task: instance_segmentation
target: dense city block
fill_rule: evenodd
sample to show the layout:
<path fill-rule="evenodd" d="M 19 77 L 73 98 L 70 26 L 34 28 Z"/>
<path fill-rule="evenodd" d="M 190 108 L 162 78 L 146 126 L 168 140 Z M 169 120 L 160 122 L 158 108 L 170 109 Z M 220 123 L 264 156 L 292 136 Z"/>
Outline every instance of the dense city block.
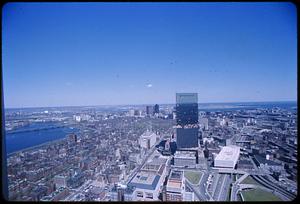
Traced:
<path fill-rule="evenodd" d="M 206 107 L 197 104 L 197 95 L 185 95 L 181 100 L 177 94 L 177 105 L 117 106 L 85 107 L 68 107 L 29 109 L 11 109 L 6 111 L 6 140 L 13 142 L 14 138 L 26 142 L 26 134 L 33 134 L 37 137 L 49 138 L 35 145 L 15 147 L 7 156 L 7 168 L 10 200 L 45 201 L 136 201 L 140 200 L 151 201 L 247 201 L 252 199 L 269 200 L 293 200 L 297 193 L 297 108 L 295 104 L 285 108 L 280 103 L 267 106 L 259 104 L 252 106 L 233 104 L 229 107 L 219 104 L 216 108 Z M 57 131 L 63 132 L 61 138 L 51 139 L 51 134 L 62 134 Z M 184 97 L 189 97 L 186 101 Z"/>

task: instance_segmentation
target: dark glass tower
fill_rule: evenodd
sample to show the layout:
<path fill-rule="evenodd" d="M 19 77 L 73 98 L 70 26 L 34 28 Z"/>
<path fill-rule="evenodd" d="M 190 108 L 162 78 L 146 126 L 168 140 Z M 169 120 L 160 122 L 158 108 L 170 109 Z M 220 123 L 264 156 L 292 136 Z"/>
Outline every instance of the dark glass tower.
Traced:
<path fill-rule="evenodd" d="M 146 106 L 146 115 L 149 116 L 153 114 L 153 107 L 151 106 Z"/>
<path fill-rule="evenodd" d="M 176 131 L 177 136 L 176 141 L 178 149 L 179 148 L 191 148 L 198 147 L 198 129 L 199 131 L 198 122 L 198 98 L 197 93 L 176 93 L 176 122 L 177 126 Z"/>
<path fill-rule="evenodd" d="M 156 112 L 158 115 L 159 111 L 159 105 L 157 104 L 155 104 L 153 113 L 155 114 Z"/>

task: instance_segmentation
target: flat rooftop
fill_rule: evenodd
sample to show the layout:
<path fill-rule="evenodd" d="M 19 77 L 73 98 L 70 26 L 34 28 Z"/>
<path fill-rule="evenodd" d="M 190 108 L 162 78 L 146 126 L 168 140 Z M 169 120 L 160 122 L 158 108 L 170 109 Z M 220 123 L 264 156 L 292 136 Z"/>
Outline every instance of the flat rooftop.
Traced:
<path fill-rule="evenodd" d="M 198 94 L 196 93 L 176 93 L 176 103 L 179 104 L 183 104 L 198 103 Z"/>
<path fill-rule="evenodd" d="M 161 158 L 160 155 L 156 155 L 154 156 L 147 161 L 147 164 L 153 164 L 157 165 L 166 164 L 167 160 L 166 158 Z"/>
<path fill-rule="evenodd" d="M 172 170 L 169 176 L 167 184 L 167 188 L 176 188 L 181 189 L 182 185 L 183 175 L 183 171 L 177 170 Z"/>
<path fill-rule="evenodd" d="M 189 151 L 176 151 L 175 156 L 176 157 L 195 157 L 195 152 Z"/>
<path fill-rule="evenodd" d="M 181 181 L 183 177 L 183 171 L 173 170 L 172 170 L 170 174 L 169 179 L 176 180 L 180 180 Z"/>
<path fill-rule="evenodd" d="M 152 171 L 157 172 L 159 169 L 161 165 L 160 164 L 156 164 L 146 163 L 142 168 L 141 170 L 148 171 Z"/>
<path fill-rule="evenodd" d="M 182 182 L 170 180 L 167 182 L 167 187 L 178 188 L 179 190 L 182 186 Z"/>
<path fill-rule="evenodd" d="M 150 138 L 156 136 L 156 134 L 155 133 L 150 131 L 148 131 L 144 132 L 141 136 L 141 138 Z"/>
<path fill-rule="evenodd" d="M 135 186 L 136 188 L 152 190 L 155 190 L 157 185 L 160 178 L 160 176 L 155 173 L 151 172 L 147 172 L 141 171 L 142 172 L 138 172 L 129 183 L 128 186 Z"/>
<path fill-rule="evenodd" d="M 239 156 L 240 151 L 240 147 L 232 145 L 230 146 L 224 146 L 217 156 L 216 156 L 215 160 L 220 160 L 231 161 L 235 158 Z"/>

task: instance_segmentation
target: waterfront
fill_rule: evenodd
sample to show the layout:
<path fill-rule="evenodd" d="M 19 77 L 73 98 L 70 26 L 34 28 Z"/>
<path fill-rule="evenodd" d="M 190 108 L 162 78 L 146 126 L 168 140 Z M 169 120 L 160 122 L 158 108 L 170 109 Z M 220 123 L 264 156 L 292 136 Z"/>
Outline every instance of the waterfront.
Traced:
<path fill-rule="evenodd" d="M 28 148 L 43 144 L 49 142 L 64 138 L 67 134 L 74 133 L 78 132 L 78 129 L 73 129 L 69 127 L 48 128 L 51 127 L 55 127 L 56 123 L 34 123 L 29 126 L 24 126 L 26 127 L 19 128 L 17 132 L 7 132 L 6 135 L 6 148 L 7 154 L 8 154 Z M 33 127 L 35 128 L 35 131 L 32 131 Z M 41 128 L 38 131 L 37 128 Z"/>

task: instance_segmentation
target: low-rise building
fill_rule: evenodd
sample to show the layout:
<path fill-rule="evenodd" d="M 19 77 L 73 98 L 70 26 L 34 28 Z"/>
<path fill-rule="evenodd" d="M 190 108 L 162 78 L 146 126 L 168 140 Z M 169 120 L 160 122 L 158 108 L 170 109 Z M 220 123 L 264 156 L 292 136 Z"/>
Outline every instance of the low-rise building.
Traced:
<path fill-rule="evenodd" d="M 135 187 L 133 186 L 121 186 L 117 184 L 116 183 L 109 193 L 111 202 L 112 201 L 135 201 Z"/>
<path fill-rule="evenodd" d="M 42 201 L 58 201 L 63 200 L 69 195 L 69 191 L 68 188 L 60 187 L 60 188 L 53 192 L 49 195 L 48 196 L 44 196 L 41 200 Z"/>
<path fill-rule="evenodd" d="M 137 201 L 159 201 L 159 195 L 162 190 L 162 185 L 165 179 L 166 175 L 166 167 L 167 159 L 163 158 L 159 158 L 159 156 L 157 155 L 154 157 L 142 167 L 142 169 L 138 172 L 136 174 L 130 181 L 128 185 L 130 187 L 135 187 L 135 197 Z"/>
<path fill-rule="evenodd" d="M 166 190 L 166 200 L 169 201 L 183 201 L 183 193 L 182 193 L 184 188 L 183 181 L 184 177 L 183 176 L 183 171 L 180 171 L 172 170 L 170 173 L 167 183 Z"/>
<path fill-rule="evenodd" d="M 191 167 L 195 167 L 196 163 L 196 153 L 192 151 L 176 151 L 176 152 L 174 156 L 174 165 L 177 166 L 182 166 L 182 167 L 186 166 Z"/>
<path fill-rule="evenodd" d="M 58 189 L 61 187 L 67 187 L 67 176 L 61 175 L 56 175 L 54 178 L 54 180 L 55 188 Z"/>
<path fill-rule="evenodd" d="M 284 168 L 284 166 L 280 163 L 270 160 L 268 160 L 265 158 L 259 155 L 254 155 L 254 161 L 257 165 L 260 168 L 272 171 L 282 171 Z"/>
<path fill-rule="evenodd" d="M 183 171 L 179 170 L 172 170 L 169 175 L 166 187 L 166 201 L 194 201 L 194 193 L 192 189 L 191 189 L 186 185 Z"/>

